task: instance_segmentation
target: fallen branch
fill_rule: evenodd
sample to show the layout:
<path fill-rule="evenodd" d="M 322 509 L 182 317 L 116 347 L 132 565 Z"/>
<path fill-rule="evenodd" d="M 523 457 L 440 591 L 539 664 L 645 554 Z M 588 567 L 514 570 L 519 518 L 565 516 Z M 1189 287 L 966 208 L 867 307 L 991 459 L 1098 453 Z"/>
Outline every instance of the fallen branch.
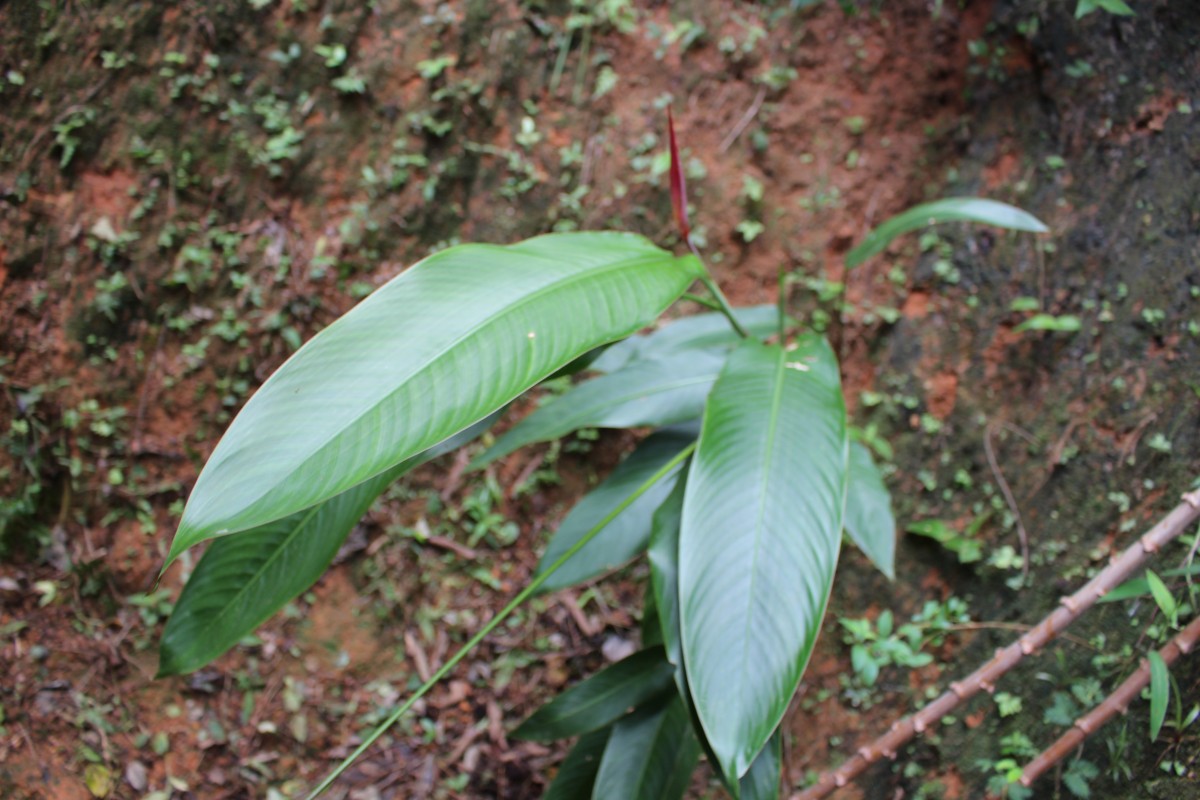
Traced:
<path fill-rule="evenodd" d="M 1089 713 L 1075 721 L 1071 729 L 1026 766 L 1019 781 L 1024 787 L 1030 787 L 1037 778 L 1069 754 L 1116 715 L 1125 713 L 1129 705 L 1150 682 L 1150 668 L 1148 659 L 1143 659 L 1138 669 L 1112 693 Z M 1200 617 L 1197 617 L 1158 652 L 1164 662 L 1169 666 L 1182 655 L 1190 652 L 1200 638 Z"/>
<path fill-rule="evenodd" d="M 949 690 L 916 713 L 895 723 L 887 733 L 862 748 L 838 769 L 824 773 L 814 785 L 797 795 L 793 800 L 818 800 L 843 787 L 882 757 L 895 759 L 898 749 L 945 717 L 960 703 L 983 691 L 994 692 L 995 682 L 1025 657 L 1034 653 L 1055 637 L 1105 594 L 1128 579 L 1152 554 L 1177 537 L 1200 516 L 1200 489 L 1183 495 L 1181 503 L 1076 593 L 1061 599 L 1060 606 L 1011 645 L 997 651 L 991 660 L 962 681 L 951 683 Z"/>

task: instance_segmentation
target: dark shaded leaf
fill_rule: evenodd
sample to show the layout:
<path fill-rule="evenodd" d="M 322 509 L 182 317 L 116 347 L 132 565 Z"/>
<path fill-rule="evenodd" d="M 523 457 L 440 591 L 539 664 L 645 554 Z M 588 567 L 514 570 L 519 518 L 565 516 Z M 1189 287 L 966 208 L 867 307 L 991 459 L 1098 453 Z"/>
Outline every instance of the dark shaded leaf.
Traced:
<path fill-rule="evenodd" d="M 210 544 L 182 592 L 167 623 L 160 644 L 159 677 L 190 672 L 217 658 L 295 597 L 310 587 L 328 567 L 348 534 L 377 497 L 393 481 L 416 466 L 462 446 L 482 434 L 500 416 L 497 411 L 475 425 L 396 467 L 319 505 L 236 536 L 221 537 Z"/>
<path fill-rule="evenodd" d="M 678 579 L 679 538 L 684 496 L 686 488 L 686 471 L 670 494 L 654 513 L 652 520 L 652 530 L 648 553 L 651 569 L 651 581 L 662 637 L 667 659 L 677 667 L 682 668 L 683 662 L 679 622 Z M 681 692 L 685 690 L 681 682 Z"/>
<path fill-rule="evenodd" d="M 611 726 L 581 736 L 567 757 L 562 763 L 549 788 L 541 800 L 578 800 L 591 797 L 595 781 L 603 754 L 611 733 Z"/>
<path fill-rule="evenodd" d="M 539 572 L 551 565 L 605 517 L 613 507 L 639 489 L 650 477 L 695 440 L 695 431 L 684 429 L 668 429 L 652 435 L 642 442 L 603 482 L 577 503 L 560 524 L 539 563 Z M 650 538 L 652 514 L 669 494 L 676 482 L 679 470 L 675 468 L 613 519 L 603 530 L 548 579 L 542 590 L 551 591 L 567 587 L 597 576 L 622 565 L 642 552 Z"/>
<path fill-rule="evenodd" d="M 740 800 L 778 800 L 780 793 L 782 766 L 781 750 L 782 746 L 782 736 L 777 729 L 766 745 L 755 759 L 749 770 L 739 781 Z"/>
<path fill-rule="evenodd" d="M 606 668 L 569 689 L 541 708 L 517 728 L 512 735 L 519 739 L 547 741 L 579 735 L 599 729 L 622 717 L 633 708 L 670 689 L 673 667 L 666 660 L 662 647 L 651 647 L 643 650 Z"/>
<path fill-rule="evenodd" d="M 592 796 L 594 800 L 679 800 L 687 789 L 700 754 L 700 747 L 681 697 L 673 693 L 666 702 L 639 709 L 615 725 L 603 756 Z"/>

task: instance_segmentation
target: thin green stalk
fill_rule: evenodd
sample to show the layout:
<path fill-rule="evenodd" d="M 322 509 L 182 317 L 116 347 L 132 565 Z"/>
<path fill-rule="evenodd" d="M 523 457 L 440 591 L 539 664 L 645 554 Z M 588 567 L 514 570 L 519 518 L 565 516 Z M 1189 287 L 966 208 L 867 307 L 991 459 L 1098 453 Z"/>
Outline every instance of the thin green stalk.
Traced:
<path fill-rule="evenodd" d="M 781 264 L 778 270 L 778 289 L 777 306 L 779 319 L 778 322 L 778 329 L 780 344 L 784 344 L 786 339 L 786 326 L 787 318 L 786 313 L 787 297 L 788 275 L 786 267 Z"/>
<path fill-rule="evenodd" d="M 572 100 L 575 105 L 579 105 L 582 101 L 583 84 L 589 64 L 592 29 L 591 25 L 584 26 L 579 61 L 577 66 Z"/>
<path fill-rule="evenodd" d="M 718 305 L 718 309 L 725 315 L 736 332 L 743 338 L 751 338 L 749 333 L 736 317 L 732 307 L 718 285 L 712 277 L 702 257 L 688 236 L 687 243 L 690 250 L 700 262 L 703 270 L 700 280 L 713 296 Z"/>
<path fill-rule="evenodd" d="M 691 301 L 717 312 L 723 311 L 720 305 L 713 299 L 689 293 L 684 293 L 680 299 Z"/>
<path fill-rule="evenodd" d="M 556 93 L 565 64 L 567 56 L 573 41 L 573 31 L 568 31 L 564 34 L 560 34 L 560 43 L 558 55 L 553 70 L 550 83 L 550 94 L 552 95 Z"/>
<path fill-rule="evenodd" d="M 652 475 L 632 494 L 616 506 L 582 538 L 559 558 L 544 572 L 533 580 L 489 622 L 473 636 L 404 703 L 391 714 L 307 796 L 307 800 L 315 800 L 385 732 L 392 726 L 422 697 L 439 682 L 472 650 L 504 620 L 538 590 L 553 574 L 590 541 L 614 519 L 654 485 L 692 454 L 696 446 L 694 441 Z"/>

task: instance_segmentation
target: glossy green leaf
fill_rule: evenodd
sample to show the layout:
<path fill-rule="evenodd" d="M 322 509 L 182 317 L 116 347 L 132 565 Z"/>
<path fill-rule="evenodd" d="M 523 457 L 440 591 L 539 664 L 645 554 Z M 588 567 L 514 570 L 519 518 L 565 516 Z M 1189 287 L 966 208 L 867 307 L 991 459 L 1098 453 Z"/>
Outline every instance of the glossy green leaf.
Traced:
<path fill-rule="evenodd" d="M 642 442 L 604 481 L 578 502 L 563 520 L 550 542 L 539 564 L 539 573 L 552 564 L 595 526 L 618 503 L 637 491 L 657 471 L 696 439 L 694 431 L 686 428 L 672 428 L 655 433 Z M 650 537 L 652 515 L 674 487 L 680 470 L 674 469 L 630 505 L 547 580 L 542 590 L 551 591 L 577 584 L 623 565 L 644 550 Z"/>
<path fill-rule="evenodd" d="M 1177 625 L 1178 615 L 1178 606 L 1173 595 L 1161 578 L 1151 570 L 1146 570 L 1145 577 L 1151 594 L 1156 604 L 1172 626 Z"/>
<path fill-rule="evenodd" d="M 615 725 L 601 761 L 592 796 L 593 800 L 679 800 L 687 789 L 699 758 L 700 746 L 681 698 L 673 692 L 667 701 L 639 709 Z"/>
<path fill-rule="evenodd" d="M 592 370 L 606 373 L 613 372 L 638 359 L 659 358 L 685 351 L 735 346 L 741 339 L 723 314 L 714 312 L 684 317 L 664 323 L 653 332 L 631 336 L 608 347 L 590 366 Z M 733 309 L 738 321 L 753 336 L 764 338 L 777 332 L 779 325 L 778 309 L 774 304 Z"/>
<path fill-rule="evenodd" d="M 728 354 L 699 350 L 635 362 L 615 372 L 581 383 L 539 408 L 497 439 L 493 446 L 474 460 L 471 466 L 477 469 L 528 444 L 560 438 L 580 428 L 604 428 L 659 427 L 697 418 L 702 414 L 705 399 Z"/>
<path fill-rule="evenodd" d="M 1103 603 L 1117 602 L 1150 595 L 1150 588 L 1148 578 L 1144 575 L 1139 577 L 1130 579 L 1099 598 L 1098 602 Z M 1171 577 L 1191 577 L 1200 576 L 1200 562 L 1186 567 L 1164 571 L 1162 576 Z"/>
<path fill-rule="evenodd" d="M 1070 315 L 1063 315 L 1057 316 L 1044 313 L 1039 313 L 1025 320 L 1015 328 L 1014 332 L 1020 333 L 1031 330 L 1037 331 L 1074 332 L 1081 330 L 1082 324 L 1078 316 Z"/>
<path fill-rule="evenodd" d="M 1134 11 L 1122 0 L 1078 0 L 1074 16 L 1079 19 L 1098 9 L 1102 9 L 1113 15 L 1124 16 L 1134 16 Z"/>
<path fill-rule="evenodd" d="M 648 549 L 648 556 L 651 567 L 651 581 L 666 657 L 674 666 L 682 668 L 683 664 L 679 617 L 678 583 L 679 540 L 686 481 L 685 472 L 670 494 L 655 511 L 652 520 L 652 531 Z"/>
<path fill-rule="evenodd" d="M 892 512 L 890 495 L 868 449 L 861 443 L 855 442 L 850 444 L 849 459 L 849 470 L 844 525 L 849 536 L 878 569 L 890 579 L 894 578 L 894 560 L 896 541 L 896 525 Z"/>
<path fill-rule="evenodd" d="M 640 237 L 624 234 L 550 234 L 510 246 L 463 245 L 438 252 L 396 277 L 308 342 L 263 385 L 238 415 L 211 456 L 188 501 L 167 561 L 204 539 L 257 527 L 321 502 L 367 480 L 475 422 L 590 349 L 628 335 L 652 321 L 699 276 L 695 258 L 676 258 Z"/>
<path fill-rule="evenodd" d="M 882 251 L 898 236 L 934 223 L 965 221 L 1022 231 L 1044 233 L 1049 230 L 1043 223 L 1025 211 L 1004 203 L 985 199 L 969 198 L 948 198 L 917 206 L 889 219 L 870 232 L 861 243 L 852 249 L 845 257 L 846 268 L 853 268 Z"/>
<path fill-rule="evenodd" d="M 708 398 L 700 441 L 688 472 L 679 549 L 680 616 L 684 658 L 693 703 L 723 773 L 732 783 L 744 775 L 779 723 L 800 680 L 823 617 L 839 550 L 847 479 L 848 439 L 837 361 L 827 343 L 814 336 L 804 336 L 791 351 L 749 340 L 734 352 Z"/>
<path fill-rule="evenodd" d="M 782 736 L 777 729 L 766 745 L 756 758 L 748 771 L 739 781 L 740 800 L 779 800 L 782 771 Z"/>
<path fill-rule="evenodd" d="M 611 733 L 611 727 L 606 727 L 581 736 L 560 767 L 542 800 L 578 800 L 591 797 L 602 757 Z"/>
<path fill-rule="evenodd" d="M 653 584 L 647 581 L 643 594 L 643 609 L 639 627 L 640 631 L 641 641 L 644 647 L 657 646 L 663 646 L 662 624 L 659 619 Z"/>
<path fill-rule="evenodd" d="M 580 735 L 603 727 L 622 717 L 631 709 L 670 689 L 673 670 L 661 647 L 652 647 L 640 651 L 614 664 L 567 690 L 533 714 L 512 734 L 515 738 L 539 741 L 548 741 Z"/>
<path fill-rule="evenodd" d="M 218 538 L 208 547 L 177 601 L 161 638 L 159 677 L 190 672 L 217 658 L 295 597 L 312 585 L 329 566 L 344 540 L 379 494 L 395 479 L 424 462 L 461 447 L 484 432 L 500 414 L 494 413 L 466 430 L 377 476 L 313 507 L 236 536 Z"/>
<path fill-rule="evenodd" d="M 1170 695 L 1170 687 L 1169 672 L 1165 661 L 1157 651 L 1150 651 L 1147 655 L 1150 673 L 1150 741 L 1156 741 L 1164 722 Z"/>

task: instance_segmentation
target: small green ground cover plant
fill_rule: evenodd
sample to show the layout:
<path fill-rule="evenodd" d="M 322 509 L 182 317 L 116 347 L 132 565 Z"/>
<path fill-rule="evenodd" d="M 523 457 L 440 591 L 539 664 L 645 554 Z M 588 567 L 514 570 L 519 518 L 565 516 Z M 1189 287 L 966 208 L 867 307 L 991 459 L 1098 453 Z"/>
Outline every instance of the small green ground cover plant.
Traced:
<path fill-rule="evenodd" d="M 825 612 L 844 532 L 891 578 L 896 531 L 886 488 L 866 446 L 851 441 L 836 355 L 826 340 L 789 317 L 782 298 L 778 305 L 733 309 L 691 245 L 685 182 L 672 127 L 670 132 L 671 192 L 679 233 L 691 252 L 680 257 L 628 233 L 552 233 L 509 246 L 461 245 L 437 252 L 389 282 L 302 347 L 246 404 L 210 457 L 188 500 L 163 570 L 200 541 L 212 540 L 177 602 L 161 641 L 160 675 L 185 674 L 213 660 L 317 580 L 373 500 L 409 469 L 481 436 L 513 400 L 548 378 L 587 371 L 593 375 L 521 421 L 473 461 L 476 469 L 532 442 L 549 441 L 583 428 L 656 428 L 563 520 L 531 581 L 312 792 L 318 794 L 530 595 L 596 578 L 646 553 L 650 564 L 642 650 L 574 686 L 522 723 L 514 735 L 535 740 L 580 737 L 549 788 L 548 797 L 680 798 L 702 753 L 734 798 L 778 797 L 781 765 L 779 725 L 799 684 Z M 969 220 L 1026 231 L 1045 231 L 1036 218 L 1002 203 L 968 198 L 926 204 L 886 223 L 846 257 L 849 266 L 861 263 L 905 231 L 941 220 Z M 640 333 L 683 296 L 713 309 Z M 699 282 L 707 296 L 687 294 Z"/>

